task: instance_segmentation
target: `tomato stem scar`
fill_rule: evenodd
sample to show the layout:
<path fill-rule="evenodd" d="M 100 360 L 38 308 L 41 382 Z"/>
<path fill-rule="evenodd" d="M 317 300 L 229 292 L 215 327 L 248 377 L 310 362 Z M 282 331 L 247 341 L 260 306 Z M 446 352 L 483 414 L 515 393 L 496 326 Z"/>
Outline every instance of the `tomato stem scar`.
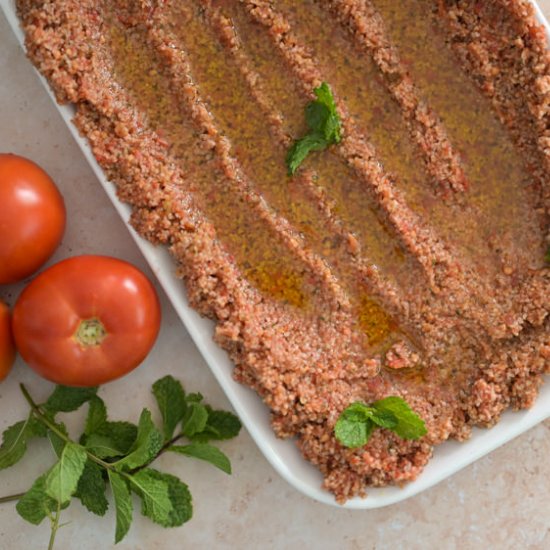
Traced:
<path fill-rule="evenodd" d="M 75 334 L 74 337 L 78 343 L 84 347 L 90 347 L 100 345 L 106 336 L 107 332 L 102 322 L 96 318 L 92 318 L 90 319 L 86 319 L 81 321 Z"/>

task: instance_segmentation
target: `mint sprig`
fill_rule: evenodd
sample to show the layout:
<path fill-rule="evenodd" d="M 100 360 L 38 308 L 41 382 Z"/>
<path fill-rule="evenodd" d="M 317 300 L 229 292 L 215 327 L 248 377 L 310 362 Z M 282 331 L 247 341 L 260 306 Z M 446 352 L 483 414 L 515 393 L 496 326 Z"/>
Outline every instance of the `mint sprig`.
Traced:
<path fill-rule="evenodd" d="M 316 99 L 307 104 L 305 113 L 306 121 L 309 131 L 305 136 L 295 141 L 288 153 L 286 159 L 289 175 L 293 175 L 311 151 L 321 151 L 333 144 L 338 144 L 341 140 L 341 121 L 336 109 L 336 105 L 330 88 L 325 81 L 320 86 L 314 89 Z"/>
<path fill-rule="evenodd" d="M 45 403 L 37 405 L 23 384 L 21 390 L 31 409 L 27 419 L 16 423 L 5 430 L 0 448 L 0 469 L 8 468 L 22 459 L 32 438 L 48 437 L 58 461 L 47 471 L 38 477 L 26 493 L 0 498 L 0 502 L 18 500 L 16 508 L 22 518 L 38 526 L 47 516 L 51 522 L 51 548 L 59 526 L 60 512 L 69 505 L 72 498 L 78 498 L 89 511 L 100 516 L 105 514 L 109 505 L 105 489 L 110 486 L 116 511 L 115 543 L 121 541 L 131 526 L 133 511 L 132 492 L 140 498 L 142 514 L 156 523 L 166 527 L 176 527 L 192 518 L 192 499 L 188 487 L 176 476 L 158 471 L 149 466 L 162 454 L 168 451 L 208 462 L 227 474 L 231 473 L 231 462 L 222 451 L 207 442 L 232 438 L 239 434 L 241 423 L 231 412 L 215 410 L 204 403 L 201 394 L 186 394 L 181 384 L 170 375 L 154 383 L 152 390 L 162 416 L 162 427 L 156 427 L 149 409 L 142 409 L 138 424 L 108 420 L 107 407 L 97 393 L 97 388 L 76 388 L 57 386 Z M 84 404 L 88 402 L 88 413 L 82 434 L 76 441 L 71 438 L 64 424 L 55 419 L 59 412 L 70 413 Z M 187 439 L 186 445 L 175 445 L 181 440 Z"/>
<path fill-rule="evenodd" d="M 356 448 L 364 446 L 368 441 L 375 428 L 385 428 L 391 430 L 403 439 L 418 439 L 428 433 L 423 420 L 413 411 L 405 400 L 397 396 L 390 396 L 369 405 L 359 402 L 352 403 L 340 414 L 334 429 L 336 439 L 344 446 L 350 448 Z"/>

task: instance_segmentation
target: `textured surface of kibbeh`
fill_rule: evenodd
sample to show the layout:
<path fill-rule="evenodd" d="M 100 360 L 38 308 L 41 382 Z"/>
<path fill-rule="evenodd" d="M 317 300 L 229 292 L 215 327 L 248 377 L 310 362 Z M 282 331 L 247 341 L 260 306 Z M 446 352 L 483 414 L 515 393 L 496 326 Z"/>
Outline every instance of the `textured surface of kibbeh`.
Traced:
<path fill-rule="evenodd" d="M 549 271 L 544 265 L 549 215 L 550 74 L 545 32 L 535 22 L 530 4 L 522 0 L 429 2 L 383 0 L 180 2 L 93 2 L 20 0 L 17 5 L 25 29 L 29 56 L 53 86 L 59 100 L 76 104 L 76 123 L 108 177 L 117 185 L 120 198 L 134 206 L 133 225 L 147 239 L 169 246 L 195 308 L 217 321 L 216 338 L 235 362 L 235 378 L 257 390 L 271 410 L 275 431 L 282 437 L 296 437 L 304 456 L 323 471 L 326 486 L 340 500 L 364 494 L 366 487 L 414 480 L 429 459 L 434 446 L 448 438 L 466 439 L 473 425 L 492 426 L 506 407 L 524 408 L 532 404 L 550 362 Z M 343 449 L 331 433 L 339 413 L 354 400 L 370 402 L 388 395 L 402 395 L 425 421 L 430 433 L 420 441 L 405 441 L 385 430 L 376 431 L 364 449 Z M 296 177 L 287 178 L 284 157 L 290 142 L 304 132 L 303 113 L 315 87 L 325 80 L 332 86 L 344 127 L 342 144 L 309 160 Z"/>

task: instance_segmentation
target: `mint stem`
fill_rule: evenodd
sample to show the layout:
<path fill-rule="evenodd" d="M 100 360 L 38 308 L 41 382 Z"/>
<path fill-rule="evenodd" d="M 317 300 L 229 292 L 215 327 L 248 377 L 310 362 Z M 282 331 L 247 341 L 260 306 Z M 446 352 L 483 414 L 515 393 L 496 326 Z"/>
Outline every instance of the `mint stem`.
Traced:
<path fill-rule="evenodd" d="M 179 434 L 175 436 L 164 444 L 155 456 L 146 463 L 141 466 L 130 471 L 130 474 L 134 474 L 143 469 L 146 468 L 167 450 L 171 446 L 179 440 L 186 437 L 183 433 L 179 433 Z"/>
<path fill-rule="evenodd" d="M 17 501 L 18 500 L 25 495 L 24 491 L 23 493 L 20 493 L 2 497 L 0 497 L 0 504 L 13 501 Z"/>
<path fill-rule="evenodd" d="M 20 384 L 20 388 L 24 396 L 38 420 L 44 424 L 47 428 L 67 443 L 76 443 L 65 434 L 58 429 L 44 414 L 39 405 L 35 403 L 35 402 L 24 385 L 25 384 Z M 112 466 L 112 465 L 98 458 L 83 447 L 89 459 L 107 469 L 116 471 Z"/>
<path fill-rule="evenodd" d="M 57 507 L 55 515 L 51 521 L 51 530 L 49 543 L 48 550 L 52 550 L 54 546 L 56 535 L 59 528 L 59 519 L 61 511 L 61 503 L 57 501 Z"/>

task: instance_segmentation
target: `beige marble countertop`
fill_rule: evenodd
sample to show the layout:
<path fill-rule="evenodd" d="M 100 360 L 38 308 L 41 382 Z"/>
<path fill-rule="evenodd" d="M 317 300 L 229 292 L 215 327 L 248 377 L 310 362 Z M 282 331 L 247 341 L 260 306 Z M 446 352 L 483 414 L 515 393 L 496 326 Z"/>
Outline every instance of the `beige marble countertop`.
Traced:
<path fill-rule="evenodd" d="M 373 511 L 344 511 L 311 501 L 284 482 L 270 466 L 244 430 L 238 438 L 221 445 L 233 462 L 234 475 L 228 476 L 204 464 L 178 457 L 162 457 L 159 466 L 180 476 L 189 485 L 194 498 L 194 518 L 178 529 L 162 529 L 135 512 L 135 519 L 127 538 L 116 547 L 122 550 L 194 548 L 282 549 L 305 548 L 328 549 L 405 549 L 550 548 L 550 421 L 546 421 L 430 490 L 396 505 Z M 146 264 L 24 56 L 5 21 L 0 14 L 0 151 L 26 155 L 42 165 L 53 177 L 64 193 L 68 210 L 68 229 L 62 245 L 51 262 L 79 253 L 97 253 L 113 255 L 135 263 L 151 276 Z M 216 407 L 230 406 L 160 288 L 164 316 L 161 334 L 153 352 L 141 367 L 122 380 L 110 384 L 101 390 L 114 418 L 136 420 L 142 407 L 151 405 L 150 384 L 168 372 L 180 378 L 188 389 L 202 392 Z M 62 521 L 69 523 L 60 530 L 56 546 L 59 550 L 77 548 L 85 550 L 114 547 L 114 513 L 110 510 L 103 519 L 90 514 L 76 501 L 63 513 Z M 12 374 L 0 387 L 0 430 L 22 418 L 27 408 L 17 386 L 22 381 L 40 398 L 46 396 L 52 387 L 18 360 Z M 23 521 L 11 503 L 0 505 L 0 548 L 9 550 L 46 548 L 49 532 L 47 520 L 37 528 Z M 0 497 L 27 489 L 38 474 L 54 461 L 46 442 L 37 442 L 21 463 L 0 473 Z M 13 305 L 21 285 L 0 287 L 0 297 Z M 550 0 L 540 2 L 550 16 Z"/>

